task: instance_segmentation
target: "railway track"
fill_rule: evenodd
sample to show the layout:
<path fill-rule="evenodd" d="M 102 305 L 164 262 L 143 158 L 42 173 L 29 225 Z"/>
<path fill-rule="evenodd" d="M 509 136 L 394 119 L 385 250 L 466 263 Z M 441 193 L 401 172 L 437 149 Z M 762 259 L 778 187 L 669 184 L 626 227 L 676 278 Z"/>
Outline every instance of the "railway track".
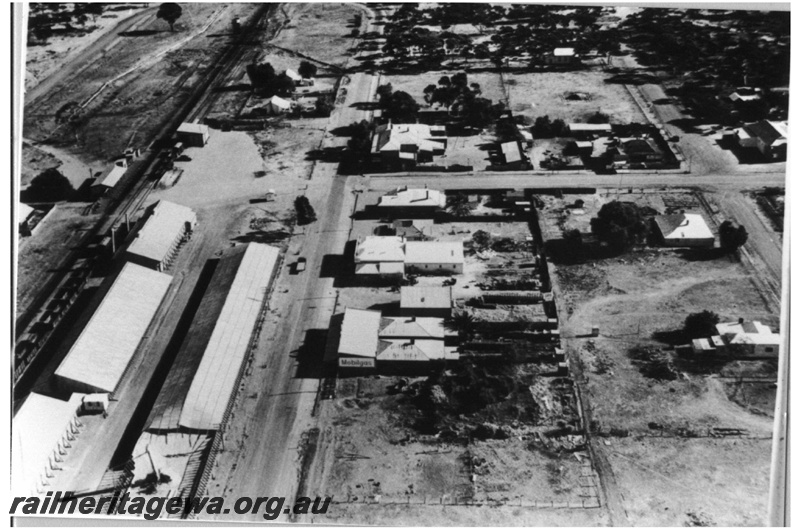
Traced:
<path fill-rule="evenodd" d="M 215 101 L 214 91 L 228 79 L 232 70 L 241 66 L 241 59 L 250 47 L 244 39 L 230 41 L 194 89 L 187 100 L 161 127 L 143 156 L 111 193 L 107 200 L 99 203 L 104 213 L 92 229 L 87 231 L 77 244 L 71 249 L 59 268 L 41 288 L 39 293 L 27 310 L 15 319 L 15 349 L 37 321 L 44 309 L 54 298 L 55 293 L 68 279 L 78 259 L 90 253 L 90 246 L 100 238 L 114 230 L 141 207 L 155 187 L 159 176 L 161 151 L 169 142 L 180 123 L 198 119 L 206 114 Z M 14 375 L 14 396 L 16 400 L 24 399 L 30 391 L 38 375 L 34 369 L 43 367 L 50 359 L 40 357 L 43 351 L 47 352 L 48 343 L 46 338 L 25 361 L 25 368 Z M 262 4 L 242 27 L 242 33 L 246 36 L 265 27 L 268 16 L 274 12 L 277 4 Z"/>

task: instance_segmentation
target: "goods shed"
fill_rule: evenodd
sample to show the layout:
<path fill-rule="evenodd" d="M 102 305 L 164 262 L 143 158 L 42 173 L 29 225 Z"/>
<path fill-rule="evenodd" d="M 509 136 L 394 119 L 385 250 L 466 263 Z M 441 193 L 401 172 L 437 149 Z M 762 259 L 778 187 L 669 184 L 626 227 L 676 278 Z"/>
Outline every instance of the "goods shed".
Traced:
<path fill-rule="evenodd" d="M 179 427 L 195 431 L 213 431 L 219 429 L 223 422 L 226 410 L 240 379 L 241 370 L 249 349 L 253 332 L 272 281 L 280 254 L 279 248 L 263 244 L 250 243 L 247 247 L 209 338 L 198 367 L 184 401 L 179 420 Z"/>
<path fill-rule="evenodd" d="M 114 392 L 160 305 L 172 280 L 171 276 L 128 262 L 123 268 L 89 322 L 55 372 L 55 379 L 58 386 L 77 392 Z"/>
<path fill-rule="evenodd" d="M 142 219 L 143 223 L 134 240 L 127 249 L 127 256 L 129 261 L 159 271 L 165 270 L 173 260 L 179 249 L 180 244 L 189 236 L 197 223 L 196 213 L 187 207 L 170 202 L 161 200 L 149 207 Z"/>

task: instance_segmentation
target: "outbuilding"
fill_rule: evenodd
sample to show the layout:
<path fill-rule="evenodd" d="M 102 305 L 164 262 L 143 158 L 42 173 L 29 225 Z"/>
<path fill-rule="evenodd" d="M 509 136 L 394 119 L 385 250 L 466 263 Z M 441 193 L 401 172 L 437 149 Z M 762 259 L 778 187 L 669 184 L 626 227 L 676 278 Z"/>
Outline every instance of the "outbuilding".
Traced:
<path fill-rule="evenodd" d="M 287 100 L 276 95 L 274 95 L 266 102 L 265 108 L 268 114 L 272 115 L 276 115 L 283 114 L 287 112 L 291 109 L 291 102 Z"/>
<path fill-rule="evenodd" d="M 452 287 L 448 286 L 429 286 L 417 285 L 415 286 L 403 286 L 400 290 L 401 297 L 400 306 L 401 315 L 406 316 L 431 317 L 450 318 L 452 311 Z"/>
<path fill-rule="evenodd" d="M 182 123 L 177 130 L 177 139 L 186 147 L 203 147 L 208 143 L 209 137 L 209 130 L 208 126 L 196 123 Z"/>
<path fill-rule="evenodd" d="M 463 273 L 464 262 L 463 243 L 459 241 L 410 241 L 405 243 L 405 268 L 407 273 L 438 274 L 459 274 Z"/>

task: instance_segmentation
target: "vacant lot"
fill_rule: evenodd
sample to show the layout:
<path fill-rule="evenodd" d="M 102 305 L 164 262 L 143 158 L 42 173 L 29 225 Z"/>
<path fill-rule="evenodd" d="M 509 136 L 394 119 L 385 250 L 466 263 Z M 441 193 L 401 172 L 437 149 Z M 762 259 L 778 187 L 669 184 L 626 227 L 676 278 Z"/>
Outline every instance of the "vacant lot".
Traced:
<path fill-rule="evenodd" d="M 366 24 L 366 11 L 354 4 L 291 3 L 283 5 L 280 12 L 289 20 L 280 33 L 271 43 L 303 54 L 322 62 L 341 67 L 347 64 L 356 40 L 351 34 L 352 30 L 363 26 L 354 25 L 354 17 L 358 14 L 362 15 L 363 24 Z"/>
<path fill-rule="evenodd" d="M 680 249 L 650 248 L 617 256 L 591 259 L 579 264 L 555 263 L 552 267 L 565 346 L 586 376 L 587 401 L 597 430 L 614 435 L 601 448 L 611 461 L 632 525 L 678 525 L 697 520 L 725 525 L 755 524 L 764 514 L 772 422 L 769 407 L 775 392 L 769 385 L 741 388 L 729 382 L 739 377 L 775 377 L 775 362 L 702 363 L 671 348 L 686 341 L 678 334 L 688 314 L 708 309 L 719 314 L 722 322 L 741 318 L 759 320 L 777 330 L 777 316 L 771 313 L 749 278 L 747 269 L 731 257 L 700 254 Z M 562 227 L 589 231 L 589 222 L 603 203 L 616 198 L 596 195 L 547 198 L 542 223 L 545 239 L 559 239 Z M 670 206 L 696 211 L 691 193 L 632 194 L 621 197 L 662 213 Z M 563 213 L 578 197 L 585 202 L 580 215 Z M 735 429 L 736 438 L 719 439 L 717 429 Z M 600 327 L 600 337 L 584 338 L 593 324 Z M 742 473 L 738 463 L 747 460 L 747 473 Z M 682 492 L 663 497 L 666 488 Z M 690 490 L 676 485 L 692 484 Z"/>
<path fill-rule="evenodd" d="M 581 71 L 510 74 L 503 75 L 509 88 L 511 109 L 515 115 L 522 115 L 532 118 L 547 115 L 551 120 L 561 119 L 568 123 L 573 122 L 585 122 L 588 117 L 599 111 L 609 116 L 611 123 L 629 123 L 633 122 L 646 123 L 646 119 L 628 93 L 623 85 L 604 82 L 609 76 L 596 68 Z"/>

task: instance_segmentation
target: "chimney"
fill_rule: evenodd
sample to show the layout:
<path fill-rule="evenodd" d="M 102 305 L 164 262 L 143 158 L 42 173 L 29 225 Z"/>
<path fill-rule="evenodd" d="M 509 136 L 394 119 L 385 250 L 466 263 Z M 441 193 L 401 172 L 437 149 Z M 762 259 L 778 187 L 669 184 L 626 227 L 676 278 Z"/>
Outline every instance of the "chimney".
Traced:
<path fill-rule="evenodd" d="M 416 317 L 415 316 L 411 316 L 408 321 L 409 322 L 414 322 L 416 321 Z"/>
<path fill-rule="evenodd" d="M 739 325 L 744 323 L 744 318 L 740 317 L 738 320 Z"/>

